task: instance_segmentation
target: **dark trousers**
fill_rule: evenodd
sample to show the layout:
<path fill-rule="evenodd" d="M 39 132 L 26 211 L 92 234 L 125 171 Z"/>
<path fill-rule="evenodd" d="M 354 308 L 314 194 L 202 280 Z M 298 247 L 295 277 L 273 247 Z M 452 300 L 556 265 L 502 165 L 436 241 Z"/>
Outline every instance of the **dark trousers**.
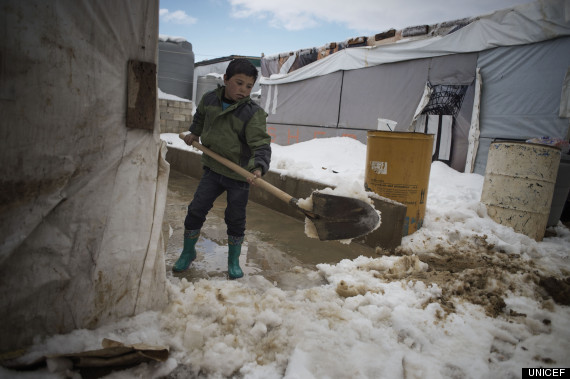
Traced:
<path fill-rule="evenodd" d="M 227 226 L 227 234 L 233 236 L 240 237 L 244 236 L 246 221 L 246 207 L 248 202 L 249 190 L 249 183 L 235 180 L 216 173 L 205 167 L 204 172 L 192 201 L 188 207 L 188 212 L 184 223 L 185 229 L 190 230 L 201 229 L 208 213 L 212 207 L 215 200 L 225 191 L 227 192 L 227 206 L 225 212 L 225 222 Z"/>

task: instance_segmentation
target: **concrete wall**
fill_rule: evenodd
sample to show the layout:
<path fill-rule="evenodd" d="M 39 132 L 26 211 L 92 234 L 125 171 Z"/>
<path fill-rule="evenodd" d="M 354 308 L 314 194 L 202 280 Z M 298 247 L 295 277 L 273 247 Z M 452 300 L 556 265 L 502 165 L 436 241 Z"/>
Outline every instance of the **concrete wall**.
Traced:
<path fill-rule="evenodd" d="M 160 99 L 159 98 L 160 121 L 160 127 L 161 133 L 178 133 L 188 131 L 189 128 L 192 121 L 192 102 L 188 102 L 172 100 Z"/>
<path fill-rule="evenodd" d="M 378 196 L 377 198 L 372 198 L 375 208 L 381 212 L 382 223 L 380 227 L 366 236 L 355 241 L 374 248 L 379 247 L 385 250 L 392 251 L 401 244 L 402 232 L 407 206 Z M 270 170 L 263 178 L 267 182 L 294 197 L 299 199 L 308 197 L 312 192 L 329 186 L 316 182 L 288 177 L 284 177 Z M 198 179 L 202 176 L 201 154 L 195 152 L 175 148 L 169 146 L 166 158 L 172 169 Z M 252 185 L 250 192 L 250 200 L 267 207 L 295 218 L 303 220 L 305 216 L 284 202 L 276 198 L 271 194 Z"/>

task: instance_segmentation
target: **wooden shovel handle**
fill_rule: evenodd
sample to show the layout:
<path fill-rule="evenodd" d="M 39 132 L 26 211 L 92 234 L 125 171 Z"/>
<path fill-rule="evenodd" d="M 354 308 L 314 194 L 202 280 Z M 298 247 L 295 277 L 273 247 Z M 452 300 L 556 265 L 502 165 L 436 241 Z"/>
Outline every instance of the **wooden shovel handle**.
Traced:
<path fill-rule="evenodd" d="M 286 203 L 291 203 L 292 200 L 296 200 L 290 195 L 260 178 L 255 177 L 255 175 L 233 162 L 223 157 L 204 146 L 195 140 L 192 144 L 193 146 L 214 159 L 247 179 L 252 178 L 254 179 L 254 184 L 267 191 Z M 184 140 L 184 133 L 180 133 L 179 137 Z"/>

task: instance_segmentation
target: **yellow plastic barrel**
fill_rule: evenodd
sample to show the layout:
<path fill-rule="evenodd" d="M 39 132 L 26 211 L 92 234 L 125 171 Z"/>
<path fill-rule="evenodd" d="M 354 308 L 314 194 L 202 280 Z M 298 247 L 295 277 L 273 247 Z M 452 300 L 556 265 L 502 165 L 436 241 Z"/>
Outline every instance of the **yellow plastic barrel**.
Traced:
<path fill-rule="evenodd" d="M 488 215 L 497 223 L 512 227 L 516 232 L 524 234 L 538 241 L 543 239 L 549 216 L 560 160 L 560 150 L 552 146 L 519 142 L 492 142 L 489 149 L 483 188 L 480 201 L 486 205 Z"/>
<path fill-rule="evenodd" d="M 399 202 L 407 206 L 406 217 L 402 233 L 403 237 L 420 229 L 424 221 L 432 156 L 433 142 L 433 135 L 417 133 L 379 131 L 367 131 L 367 152 L 365 178 L 365 188 L 387 198 Z"/>

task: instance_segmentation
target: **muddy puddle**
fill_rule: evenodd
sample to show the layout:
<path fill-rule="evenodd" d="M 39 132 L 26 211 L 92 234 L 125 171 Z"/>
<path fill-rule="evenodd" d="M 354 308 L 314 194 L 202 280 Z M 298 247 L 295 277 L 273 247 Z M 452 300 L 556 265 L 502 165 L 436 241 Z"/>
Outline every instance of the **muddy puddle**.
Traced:
<path fill-rule="evenodd" d="M 307 288 L 322 284 L 321 276 L 311 274 L 316 270 L 315 266 L 320 263 L 337 263 L 344 259 L 354 259 L 361 255 L 372 257 L 378 256 L 372 248 L 354 243 L 348 245 L 333 241 L 321 241 L 307 237 L 304 233 L 304 222 L 300 220 L 279 213 L 250 201 L 248 205 L 246 235 L 240 258 L 240 264 L 245 275 L 260 274 L 284 290 Z M 197 258 L 187 272 L 174 274 L 171 269 L 182 249 L 183 243 L 184 219 L 190 202 L 199 181 L 171 169 L 163 227 L 166 243 L 166 267 L 168 275 L 186 279 L 193 282 L 202 279 L 227 277 L 227 235 L 224 214 L 226 203 L 225 193 L 220 196 L 209 213 L 197 244 Z"/>

